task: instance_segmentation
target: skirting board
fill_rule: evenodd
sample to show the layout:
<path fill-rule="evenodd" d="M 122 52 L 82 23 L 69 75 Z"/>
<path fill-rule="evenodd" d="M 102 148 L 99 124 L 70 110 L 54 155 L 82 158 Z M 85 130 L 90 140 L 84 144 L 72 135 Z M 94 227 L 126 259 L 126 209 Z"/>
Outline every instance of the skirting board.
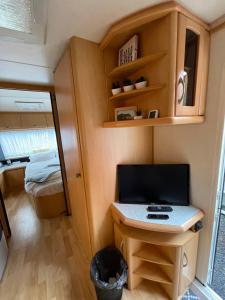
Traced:
<path fill-rule="evenodd" d="M 205 286 L 202 284 L 201 284 L 196 278 L 192 284 L 191 284 L 190 288 L 196 296 L 197 296 L 202 300 L 223 300 L 220 296 L 213 291 L 209 286 Z"/>

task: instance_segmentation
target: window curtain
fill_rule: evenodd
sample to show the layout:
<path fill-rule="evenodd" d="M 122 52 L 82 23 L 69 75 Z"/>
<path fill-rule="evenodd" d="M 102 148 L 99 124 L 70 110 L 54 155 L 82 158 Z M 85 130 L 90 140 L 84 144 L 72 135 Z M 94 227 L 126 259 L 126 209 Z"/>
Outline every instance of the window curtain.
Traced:
<path fill-rule="evenodd" d="M 56 137 L 54 129 L 46 129 L 42 130 L 38 130 L 16 131 L 6 131 L 0 132 L 0 142 L 2 150 L 6 159 L 20 157 L 24 156 L 28 156 L 33 153 L 48 150 L 53 150 L 57 149 L 57 144 Z"/>

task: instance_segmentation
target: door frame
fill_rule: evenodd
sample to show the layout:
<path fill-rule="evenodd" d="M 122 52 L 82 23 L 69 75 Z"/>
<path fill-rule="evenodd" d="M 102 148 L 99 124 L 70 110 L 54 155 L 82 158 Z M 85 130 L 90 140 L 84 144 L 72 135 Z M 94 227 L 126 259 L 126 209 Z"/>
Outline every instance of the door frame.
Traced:
<path fill-rule="evenodd" d="M 225 101 L 223 101 L 225 93 L 225 85 L 224 87 L 225 79 L 225 63 L 222 68 L 219 96 L 220 100 L 218 109 L 216 133 L 215 155 L 214 156 L 212 183 L 212 196 L 215 200 L 212 199 L 210 213 L 208 217 L 212 225 L 213 223 L 212 229 L 209 234 L 210 234 L 209 245 L 209 259 L 207 279 L 206 286 L 211 282 L 215 255 L 216 244 L 218 232 L 220 216 L 220 208 L 222 203 L 223 181 L 225 177 L 225 115 Z"/>
<path fill-rule="evenodd" d="M 62 147 L 61 138 L 59 127 L 58 115 L 56 103 L 55 98 L 55 92 L 54 87 L 55 86 L 51 85 L 31 84 L 29 83 L 7 82 L 9 81 L 0 81 L 0 89 L 22 90 L 23 91 L 45 92 L 48 92 L 50 96 L 51 105 L 52 109 L 52 113 L 53 117 L 55 130 L 56 134 L 57 144 L 58 149 L 61 168 L 62 178 L 64 190 L 65 203 L 66 209 L 66 214 L 71 216 L 71 212 L 69 196 L 67 186 L 67 181 L 66 176 L 64 159 Z"/>

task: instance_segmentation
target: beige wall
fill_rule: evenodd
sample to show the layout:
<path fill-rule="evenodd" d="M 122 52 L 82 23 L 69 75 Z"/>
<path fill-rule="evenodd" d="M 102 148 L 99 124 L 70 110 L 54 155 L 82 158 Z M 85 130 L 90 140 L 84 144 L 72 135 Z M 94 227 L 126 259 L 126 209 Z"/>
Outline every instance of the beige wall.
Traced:
<path fill-rule="evenodd" d="M 204 228 L 201 233 L 198 259 L 197 276 L 201 281 L 206 282 L 209 258 L 215 204 L 216 184 L 217 181 L 215 177 L 218 173 L 218 165 L 219 151 L 221 147 L 221 135 L 223 126 L 224 118 L 225 88 L 225 80 L 221 80 L 225 63 L 225 31 L 213 34 L 211 41 L 211 49 L 209 75 L 206 114 L 206 121 L 201 125 L 194 125 L 171 127 L 154 128 L 154 162 L 181 163 L 189 163 L 191 167 L 191 200 L 192 204 L 203 209 L 206 214 L 204 221 Z"/>

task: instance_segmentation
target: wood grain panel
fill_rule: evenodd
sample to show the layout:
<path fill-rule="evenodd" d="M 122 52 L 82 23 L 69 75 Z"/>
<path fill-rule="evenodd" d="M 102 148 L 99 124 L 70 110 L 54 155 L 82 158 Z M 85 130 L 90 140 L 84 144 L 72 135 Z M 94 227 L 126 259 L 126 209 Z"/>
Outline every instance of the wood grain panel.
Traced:
<path fill-rule="evenodd" d="M 80 131 L 82 158 L 84 168 L 85 184 L 87 194 L 89 217 L 91 228 L 91 234 L 94 251 L 113 243 L 113 227 L 110 210 L 110 206 L 116 197 L 116 165 L 120 163 L 139 163 L 152 162 L 152 132 L 151 128 L 113 129 L 106 129 L 102 128 L 102 124 L 107 118 L 107 99 L 106 80 L 104 71 L 103 54 L 97 44 L 78 38 L 73 38 L 71 44 L 71 49 L 75 82 L 78 119 Z"/>
<path fill-rule="evenodd" d="M 0 113 L 0 130 L 4 130 L 13 129 L 21 128 L 22 126 L 22 124 L 21 115 L 17 113 Z"/>
<path fill-rule="evenodd" d="M 186 16 L 190 18 L 195 22 L 203 27 L 209 31 L 210 27 L 204 22 L 193 14 L 188 11 L 180 5 L 175 1 L 167 1 L 169 2 L 159 4 L 143 10 L 133 14 L 120 20 L 114 24 L 109 30 L 101 42 L 100 48 L 103 49 L 110 45 L 117 45 L 116 43 L 119 39 L 124 40 L 124 36 L 128 36 L 134 34 L 137 29 L 138 28 L 150 22 L 160 18 L 172 12 L 179 12 Z"/>
<path fill-rule="evenodd" d="M 23 113 L 21 114 L 22 122 L 22 128 L 38 128 L 47 127 L 47 124 L 45 116 L 43 113 L 31 113 L 33 114 L 27 113 Z"/>
<path fill-rule="evenodd" d="M 65 165 L 68 189 L 72 214 L 73 227 L 77 237 L 77 241 L 88 261 L 89 261 L 92 256 L 89 231 L 85 190 L 84 185 L 83 171 L 81 158 L 78 125 L 76 109 L 75 87 L 74 85 L 70 53 L 70 49 L 68 48 L 57 67 L 54 75 L 55 83 L 56 100 L 60 127 L 60 131 L 64 156 Z"/>
<path fill-rule="evenodd" d="M 53 114 L 51 113 L 45 113 L 45 115 L 47 127 L 51 128 L 55 127 L 54 126 Z"/>
<path fill-rule="evenodd" d="M 24 185 L 25 171 L 25 167 L 23 168 L 17 168 L 9 170 L 6 170 L 4 173 L 4 194 L 8 195 L 14 191 L 19 191 L 24 190 Z"/>
<path fill-rule="evenodd" d="M 52 112 L 22 112 L 24 113 L 18 112 L 0 112 L 0 130 L 8 130 L 21 129 L 42 128 L 53 128 L 54 124 Z"/>
<path fill-rule="evenodd" d="M 28 91 L 46 92 L 54 92 L 54 86 L 48 85 L 42 85 L 34 84 L 22 83 L 14 82 L 0 81 L 0 88 L 3 89 L 21 90 Z"/>

